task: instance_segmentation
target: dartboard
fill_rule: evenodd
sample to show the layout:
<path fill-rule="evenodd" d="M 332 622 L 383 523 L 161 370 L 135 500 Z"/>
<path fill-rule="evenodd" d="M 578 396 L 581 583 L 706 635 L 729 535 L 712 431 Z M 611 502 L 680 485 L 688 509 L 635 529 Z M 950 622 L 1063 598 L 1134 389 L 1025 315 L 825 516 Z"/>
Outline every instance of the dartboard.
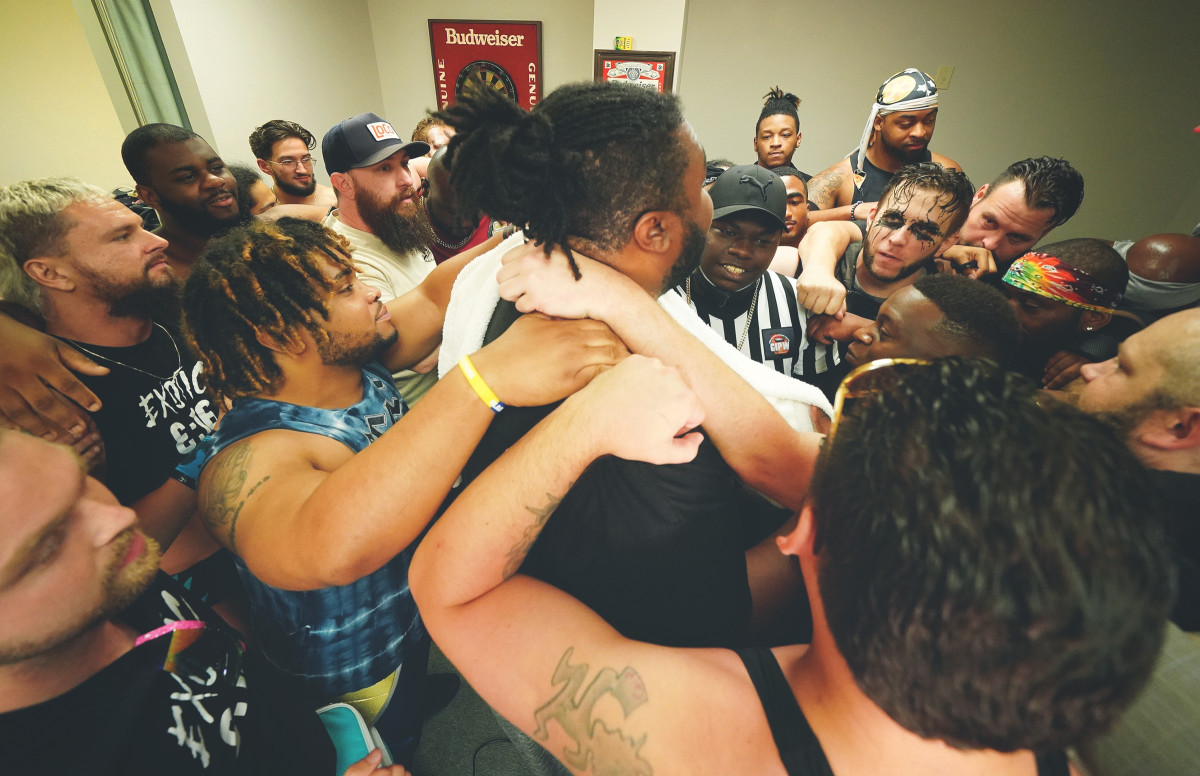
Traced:
<path fill-rule="evenodd" d="M 479 60 L 467 64 L 459 73 L 455 87 L 455 96 L 461 96 L 469 91 L 483 87 L 491 89 L 511 99 L 516 101 L 516 90 L 513 80 L 504 69 L 495 63 L 485 60 Z"/>

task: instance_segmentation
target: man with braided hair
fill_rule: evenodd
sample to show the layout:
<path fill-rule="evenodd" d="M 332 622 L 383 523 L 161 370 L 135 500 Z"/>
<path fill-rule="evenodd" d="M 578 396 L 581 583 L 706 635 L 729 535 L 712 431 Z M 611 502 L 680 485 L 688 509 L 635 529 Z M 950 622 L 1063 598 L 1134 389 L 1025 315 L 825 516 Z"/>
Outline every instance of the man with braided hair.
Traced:
<path fill-rule="evenodd" d="M 825 404 L 813 389 L 743 357 L 698 319 L 679 295 L 663 292 L 680 283 L 697 267 L 712 214 L 712 202 L 701 186 L 705 173 L 704 156 L 674 97 L 613 84 L 579 84 L 558 88 L 527 114 L 501 97 L 479 93 L 438 114 L 458 131 L 447 149 L 456 190 L 494 217 L 525 226 L 525 235 L 545 244 L 529 246 L 505 266 L 499 290 L 494 277 L 503 254 L 522 243 L 518 234 L 476 263 L 460 278 L 448 316 L 440 366 L 444 375 L 458 356 L 503 331 L 524 312 L 536 309 L 557 317 L 605 319 L 632 350 L 678 365 L 701 394 L 709 413 L 707 441 L 694 462 L 669 469 L 606 459 L 590 469 L 559 507 L 559 528 L 545 534 L 525 563 L 526 570 L 579 596 L 635 638 L 691 646 L 738 643 L 748 639 L 751 599 L 744 550 L 778 527 L 786 514 L 744 488 L 738 478 L 781 504 L 798 504 L 804 490 L 783 474 L 809 469 L 816 449 L 815 434 L 797 435 L 767 401 L 733 371 L 791 392 L 800 427 L 811 429 L 810 406 Z M 469 481 L 553 408 L 548 406 L 505 415 L 486 434 L 463 475 Z M 485 304 L 500 293 L 518 303 Z"/>
<path fill-rule="evenodd" d="M 844 159 L 813 177 L 809 182 L 809 199 L 821 209 L 812 216 L 813 221 L 862 219 L 868 209 L 877 203 L 893 174 L 905 165 L 932 161 L 952 169 L 962 169 L 954 160 L 929 150 L 938 114 L 939 96 L 937 86 L 928 75 L 915 68 L 909 68 L 889 77 L 879 88 L 857 148 Z"/>
<path fill-rule="evenodd" d="M 764 106 L 757 121 L 753 145 L 757 158 L 757 165 L 771 169 L 780 166 L 792 166 L 794 154 L 801 140 L 801 134 L 798 124 L 798 107 L 801 99 L 792 93 L 784 93 L 777 85 L 764 96 Z M 805 173 L 799 173 L 806 184 L 812 176 Z"/>
<path fill-rule="evenodd" d="M 420 730 L 420 690 L 429 646 L 407 588 L 406 571 L 415 544 L 493 417 L 507 405 L 537 405 L 563 398 L 625 352 L 608 328 L 594 321 L 558 322 L 529 317 L 493 343 L 461 360 L 459 370 L 441 379 L 411 413 L 390 379 L 390 372 L 423 358 L 437 345 L 451 284 L 469 257 L 461 256 L 437 268 L 415 290 L 385 305 L 378 290 L 358 280 L 349 243 L 314 222 L 288 219 L 246 226 L 214 241 L 184 287 L 185 329 L 192 348 L 203 356 L 214 396 L 233 404 L 206 443 L 197 479 L 201 513 L 212 535 L 237 556 L 238 570 L 253 605 L 252 619 L 257 642 L 283 680 L 305 692 L 316 707 L 338 699 L 358 705 L 368 724 L 377 724 L 399 761 L 406 763 Z M 377 723 L 394 685 L 397 700 Z"/>

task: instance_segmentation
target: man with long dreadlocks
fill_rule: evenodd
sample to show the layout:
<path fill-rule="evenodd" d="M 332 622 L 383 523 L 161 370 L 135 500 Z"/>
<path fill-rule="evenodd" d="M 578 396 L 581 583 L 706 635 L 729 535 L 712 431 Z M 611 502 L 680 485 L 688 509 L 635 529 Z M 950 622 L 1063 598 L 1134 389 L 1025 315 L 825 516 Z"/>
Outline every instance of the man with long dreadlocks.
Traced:
<path fill-rule="evenodd" d="M 857 148 L 845 158 L 813 177 L 809 182 L 809 199 L 822 209 L 812 220 L 862 220 L 871 206 L 878 202 L 884 189 L 894 173 L 908 164 L 933 161 L 951 169 L 962 169 L 955 161 L 929 150 L 938 114 L 939 97 L 937 85 L 928 75 L 915 68 L 909 68 L 891 76 L 880 85 Z"/>
<path fill-rule="evenodd" d="M 451 284 L 468 258 L 458 257 L 437 268 L 414 291 L 384 305 L 379 290 L 358 281 L 348 242 L 310 220 L 284 219 L 242 227 L 213 242 L 184 287 L 184 325 L 189 344 L 204 359 L 213 395 L 233 404 L 206 444 L 198 478 L 200 509 L 211 534 L 237 555 L 238 569 L 252 603 L 253 633 L 282 680 L 306 692 L 316 706 L 340 700 L 353 704 L 380 732 L 398 761 L 407 763 L 420 730 L 420 689 L 429 645 L 407 587 L 407 567 L 416 542 L 494 416 L 507 405 L 540 405 L 570 394 L 624 355 L 624 348 L 606 326 L 595 321 L 555 322 L 530 316 L 493 343 L 460 360 L 458 370 L 440 380 L 411 412 L 393 385 L 389 373 L 425 357 L 438 343 Z"/>

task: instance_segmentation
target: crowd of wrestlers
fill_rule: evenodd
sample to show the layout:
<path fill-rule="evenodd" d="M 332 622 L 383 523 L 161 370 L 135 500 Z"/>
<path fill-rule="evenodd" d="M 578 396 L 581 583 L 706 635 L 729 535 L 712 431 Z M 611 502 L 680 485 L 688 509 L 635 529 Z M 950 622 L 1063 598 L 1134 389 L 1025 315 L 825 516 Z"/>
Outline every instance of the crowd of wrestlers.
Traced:
<path fill-rule="evenodd" d="M 0 187 L 0 726 L 5 772 L 458 774 L 421 739 L 426 724 L 469 693 L 487 713 L 458 734 L 511 747 L 510 774 L 1185 774 L 1200 760 L 1200 520 L 1200 233 L 1052 238 L 1084 205 L 1084 178 L 1067 160 L 1017 148 L 1011 165 L 977 186 L 953 159 L 931 150 L 940 97 L 930 76 L 909 68 L 882 81 L 851 154 L 811 176 L 793 165 L 803 128 L 796 94 L 768 90 L 745 164 L 709 158 L 675 96 L 608 83 L 562 85 L 529 112 L 489 89 L 472 90 L 405 133 L 372 112 L 346 118 L 318 137 L 292 120 L 265 120 L 229 162 L 190 128 L 153 122 L 130 132 L 119 151 L 134 187 L 114 190 L 59 176 Z M 430 672 L 432 649 L 454 672 Z"/>

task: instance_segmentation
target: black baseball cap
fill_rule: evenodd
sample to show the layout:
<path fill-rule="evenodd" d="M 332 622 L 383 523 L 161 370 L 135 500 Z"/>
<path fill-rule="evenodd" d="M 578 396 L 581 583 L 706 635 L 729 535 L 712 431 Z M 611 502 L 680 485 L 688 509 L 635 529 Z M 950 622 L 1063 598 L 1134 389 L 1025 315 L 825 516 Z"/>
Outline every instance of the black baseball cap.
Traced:
<path fill-rule="evenodd" d="M 786 205 L 787 197 L 784 184 L 781 178 L 769 169 L 754 165 L 738 165 L 730 168 L 719 176 L 709 191 L 714 207 L 713 218 L 717 220 L 749 209 L 769 214 L 782 229 L 785 225 Z"/>
<path fill-rule="evenodd" d="M 397 134 L 391 124 L 376 114 L 368 112 L 357 115 L 338 123 L 325 134 L 322 140 L 322 156 L 327 172 L 331 174 L 337 172 L 343 173 L 351 169 L 371 166 L 402 150 L 411 158 L 425 155 L 431 147 L 423 141 L 404 141 Z"/>

